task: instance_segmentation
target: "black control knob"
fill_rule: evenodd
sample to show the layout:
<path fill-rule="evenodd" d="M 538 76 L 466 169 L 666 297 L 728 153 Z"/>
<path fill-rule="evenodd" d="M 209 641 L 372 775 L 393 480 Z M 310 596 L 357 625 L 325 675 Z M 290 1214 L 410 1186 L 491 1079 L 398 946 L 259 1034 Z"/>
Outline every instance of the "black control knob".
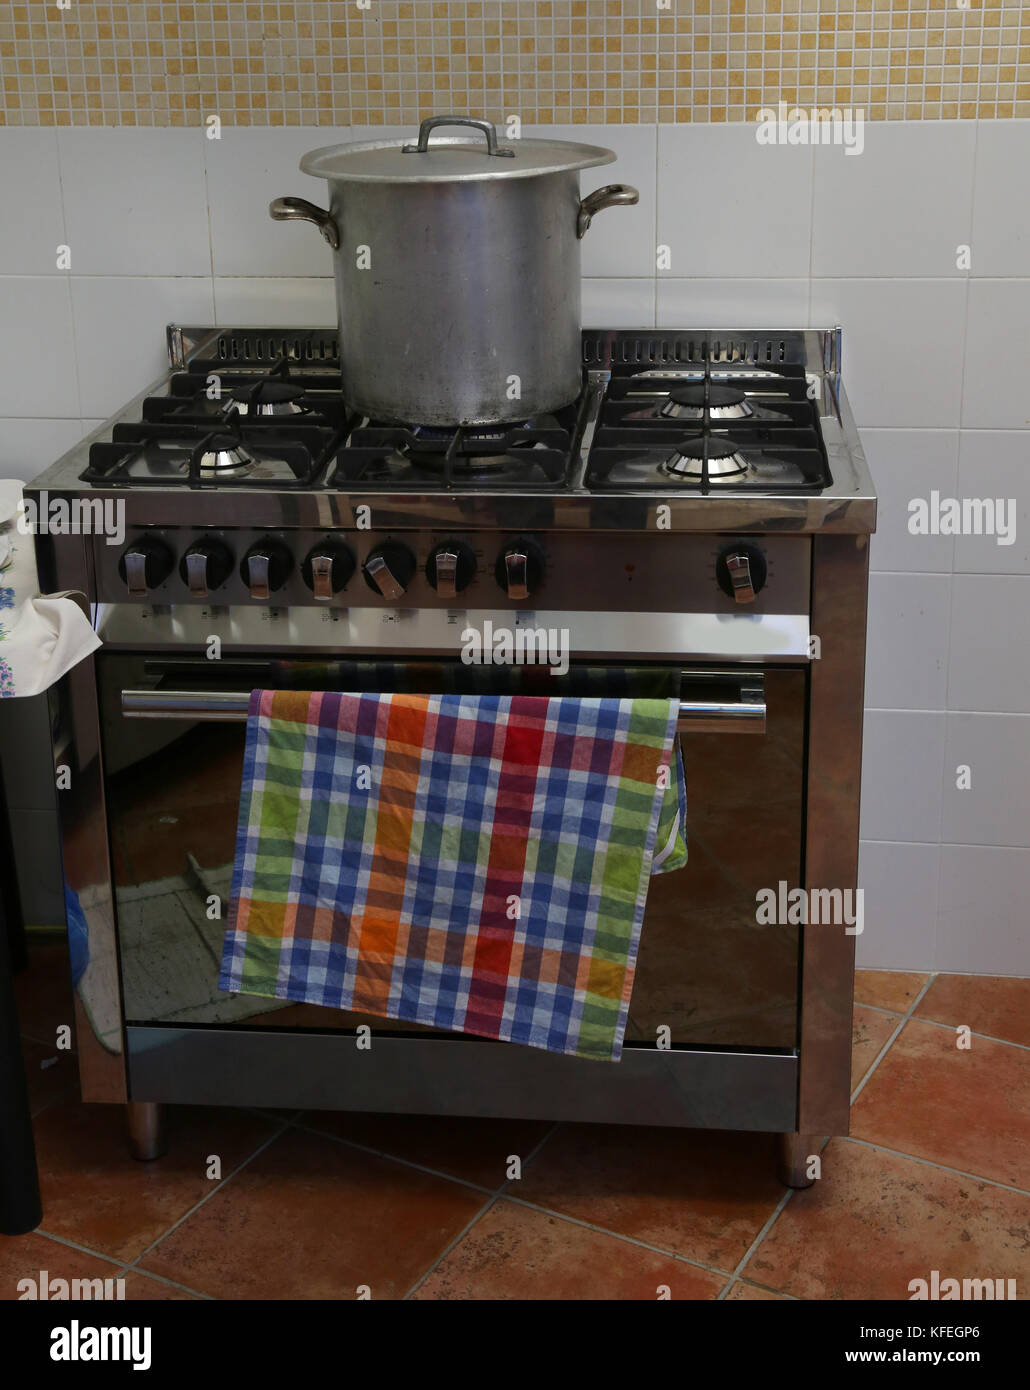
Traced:
<path fill-rule="evenodd" d="M 119 559 L 118 570 L 131 598 L 144 599 L 148 597 L 149 592 L 164 583 L 174 570 L 174 556 L 168 545 L 157 537 L 143 535 L 128 545 Z"/>
<path fill-rule="evenodd" d="M 189 591 L 191 597 L 200 599 L 208 597 L 209 593 L 222 587 L 232 574 L 234 567 L 234 558 L 228 547 L 219 540 L 204 538 L 190 545 L 180 560 L 179 574 Z"/>
<path fill-rule="evenodd" d="M 273 593 L 282 588 L 293 571 L 294 565 L 293 555 L 282 542 L 270 537 L 266 537 L 252 545 L 245 555 L 240 567 L 241 577 L 249 589 L 251 597 L 257 600 L 266 600 Z"/>
<path fill-rule="evenodd" d="M 414 576 L 416 569 L 416 559 L 410 549 L 400 542 L 388 541 L 374 548 L 367 556 L 362 567 L 365 580 L 370 589 L 387 599 L 396 600 L 402 596 Z"/>
<path fill-rule="evenodd" d="M 356 562 L 351 550 L 338 542 L 326 541 L 315 545 L 302 562 L 301 573 L 305 583 L 319 601 L 330 601 L 335 593 L 342 589 L 354 574 Z"/>
<path fill-rule="evenodd" d="M 476 569 L 475 557 L 470 547 L 461 542 L 445 541 L 435 546 L 429 555 L 426 567 L 426 577 L 433 589 L 442 597 L 455 597 L 467 588 L 474 577 Z"/>
<path fill-rule="evenodd" d="M 720 554 L 716 563 L 716 577 L 722 591 L 740 604 L 752 603 L 765 584 L 767 576 L 767 567 L 764 555 L 756 546 L 745 544 L 729 547 Z"/>
<path fill-rule="evenodd" d="M 525 600 L 538 588 L 544 574 L 544 555 L 539 546 L 532 540 L 520 538 L 507 546 L 496 562 L 495 575 L 498 584 L 512 600 Z"/>

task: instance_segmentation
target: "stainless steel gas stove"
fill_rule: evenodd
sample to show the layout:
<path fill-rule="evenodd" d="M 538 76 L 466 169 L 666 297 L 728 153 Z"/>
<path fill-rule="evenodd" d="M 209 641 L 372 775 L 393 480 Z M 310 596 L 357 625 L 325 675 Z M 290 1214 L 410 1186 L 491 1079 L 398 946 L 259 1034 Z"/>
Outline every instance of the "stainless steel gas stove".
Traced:
<path fill-rule="evenodd" d="M 847 895 L 856 882 L 868 544 L 877 502 L 840 381 L 840 332 L 584 332 L 582 394 L 555 413 L 507 426 L 446 429 L 358 417 L 348 409 L 329 331 L 169 329 L 171 372 L 29 487 L 42 515 L 107 518 L 107 535 L 52 527 L 36 539 L 44 587 L 83 592 L 105 645 L 65 680 L 54 703 L 66 873 L 74 921 L 85 924 L 89 960 L 76 985 L 82 1089 L 86 1100 L 128 1101 L 139 1152 L 154 1152 L 160 1102 L 278 1105 L 769 1130 L 785 1135 L 784 1177 L 799 1184 L 815 1137 L 848 1131 L 854 925 L 762 919 L 755 906 L 764 894 Z M 673 665 L 682 671 L 681 726 L 689 793 L 689 867 L 652 882 L 623 1060 L 611 1066 L 321 1008 L 218 992 L 223 903 L 231 870 L 247 699 L 252 688 L 335 680 L 339 689 L 388 690 L 399 669 L 427 689 L 459 663 L 464 634 L 490 626 L 528 635 L 561 632 L 573 667 Z M 355 1046 L 360 1025 L 374 1027 L 371 1049 Z"/>

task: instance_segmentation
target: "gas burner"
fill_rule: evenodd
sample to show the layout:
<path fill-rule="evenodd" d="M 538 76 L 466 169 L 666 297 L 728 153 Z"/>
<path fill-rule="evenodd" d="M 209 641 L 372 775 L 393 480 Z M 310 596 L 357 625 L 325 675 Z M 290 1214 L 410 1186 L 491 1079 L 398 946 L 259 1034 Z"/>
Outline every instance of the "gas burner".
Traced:
<path fill-rule="evenodd" d="M 372 420 L 353 430 L 337 457 L 337 466 L 329 481 L 331 487 L 360 484 L 364 486 L 460 489 L 511 487 L 518 490 L 556 490 L 565 485 L 577 407 L 518 423 L 459 426 L 388 426 Z"/>
<path fill-rule="evenodd" d="M 231 403 L 227 408 L 241 415 L 262 416 L 286 416 L 308 412 L 309 408 L 303 401 L 305 393 L 303 387 L 292 383 L 266 379 L 251 385 L 236 385 L 231 392 Z"/>
<path fill-rule="evenodd" d="M 259 461 L 256 455 L 248 450 L 240 438 L 236 435 L 212 436 L 200 446 L 197 466 L 201 474 L 209 476 L 229 473 L 238 474 L 255 466 Z"/>
<path fill-rule="evenodd" d="M 684 439 L 676 446 L 675 451 L 659 465 L 662 472 L 672 476 L 700 480 L 705 475 L 704 462 L 707 458 L 707 477 L 712 483 L 735 482 L 748 473 L 749 466 L 747 460 L 739 451 L 739 446 L 730 440 L 719 442 L 703 437 Z"/>
<path fill-rule="evenodd" d="M 738 419 L 752 417 L 755 412 L 744 391 L 733 387 L 716 383 L 692 383 L 675 387 L 670 390 L 666 399 L 657 411 L 658 416 L 665 418 L 699 420 L 707 417 L 711 419 Z"/>

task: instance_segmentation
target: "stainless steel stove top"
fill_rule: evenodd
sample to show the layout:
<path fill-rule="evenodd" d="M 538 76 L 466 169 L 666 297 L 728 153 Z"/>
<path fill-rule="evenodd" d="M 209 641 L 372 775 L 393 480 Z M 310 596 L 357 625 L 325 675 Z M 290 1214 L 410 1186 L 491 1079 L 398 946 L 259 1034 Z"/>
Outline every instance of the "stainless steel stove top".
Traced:
<path fill-rule="evenodd" d="M 583 334 L 584 385 L 579 399 L 553 414 L 508 425 L 450 430 L 358 417 L 347 409 L 330 330 L 169 328 L 171 370 L 33 484 L 52 497 L 83 493 L 122 501 L 129 525 L 152 524 L 156 509 L 168 524 L 353 527 L 358 507 L 374 510 L 377 528 L 439 527 L 624 531 L 871 531 L 875 522 L 875 494 L 840 382 L 840 332 L 588 331 Z"/>

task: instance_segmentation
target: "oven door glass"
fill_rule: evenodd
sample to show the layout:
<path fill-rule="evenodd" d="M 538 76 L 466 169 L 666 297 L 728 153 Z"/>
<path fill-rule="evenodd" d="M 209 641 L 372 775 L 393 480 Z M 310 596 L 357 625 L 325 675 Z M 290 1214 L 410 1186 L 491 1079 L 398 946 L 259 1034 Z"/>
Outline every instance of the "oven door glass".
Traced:
<path fill-rule="evenodd" d="M 301 659 L 269 664 L 266 659 L 172 663 L 143 655 L 99 654 L 106 786 L 124 1009 L 128 1024 L 231 1025 L 277 1028 L 351 1029 L 366 1022 L 382 1033 L 431 1032 L 418 1025 L 219 991 L 218 979 L 234 849 L 246 727 L 239 718 L 197 718 L 173 703 L 156 717 L 129 717 L 123 712 L 122 691 L 156 691 L 160 697 L 187 689 L 212 704 L 227 693 L 283 683 L 305 688 L 307 672 Z M 687 778 L 689 863 L 684 869 L 651 879 L 626 1038 L 629 1045 L 773 1049 L 793 1049 L 798 1039 L 798 927 L 758 925 L 755 909 L 759 890 L 801 885 L 806 675 L 804 669 L 768 669 L 763 674 L 767 712 L 764 733 L 741 732 L 748 726 L 726 718 L 680 738 Z"/>

